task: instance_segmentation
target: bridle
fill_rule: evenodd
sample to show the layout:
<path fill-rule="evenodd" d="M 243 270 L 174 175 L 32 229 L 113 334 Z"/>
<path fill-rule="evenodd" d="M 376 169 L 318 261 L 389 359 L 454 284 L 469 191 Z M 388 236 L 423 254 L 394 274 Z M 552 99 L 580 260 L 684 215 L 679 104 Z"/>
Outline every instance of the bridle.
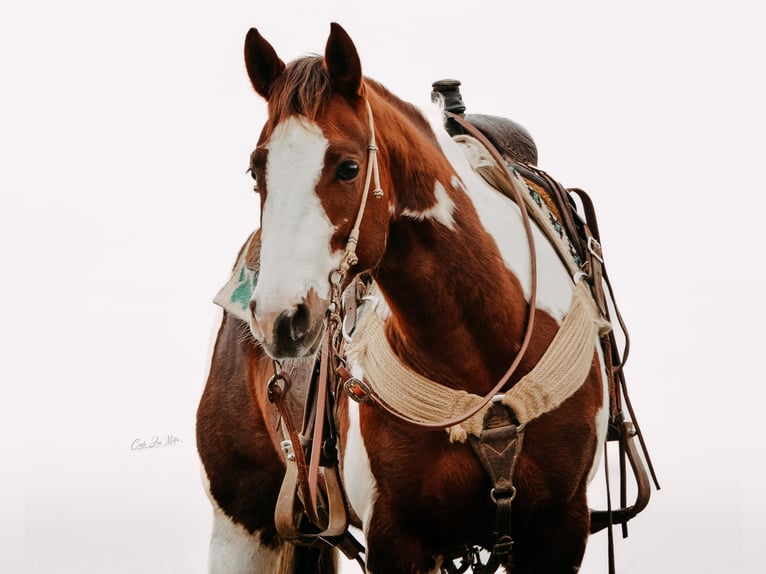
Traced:
<path fill-rule="evenodd" d="M 331 290 L 331 306 L 340 304 L 341 290 L 349 269 L 358 263 L 358 258 L 356 254 L 360 230 L 372 184 L 374 178 L 375 187 L 371 190 L 376 199 L 383 198 L 384 193 L 381 187 L 377 153 L 378 149 L 376 142 L 374 120 L 370 103 L 366 100 L 366 107 L 368 114 L 368 120 L 371 133 L 368 148 L 368 160 L 364 186 L 354 225 L 346 241 L 344 252 L 338 267 L 330 272 L 329 279 Z"/>

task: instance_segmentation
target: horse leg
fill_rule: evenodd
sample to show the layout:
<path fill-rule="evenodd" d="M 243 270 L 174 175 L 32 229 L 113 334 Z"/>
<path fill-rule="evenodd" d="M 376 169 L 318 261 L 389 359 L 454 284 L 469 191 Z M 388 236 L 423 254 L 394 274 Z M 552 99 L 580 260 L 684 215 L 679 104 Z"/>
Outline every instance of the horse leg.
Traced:
<path fill-rule="evenodd" d="M 530 520 L 527 526 L 515 539 L 512 556 L 512 567 L 509 571 L 515 574 L 569 574 L 578 572 L 583 558 L 589 531 L 589 514 L 584 491 L 564 506 L 536 510 L 530 514 Z"/>
<path fill-rule="evenodd" d="M 367 574 L 439 574 L 440 561 L 429 553 L 416 533 L 396 518 L 388 506 L 379 499 L 375 503 L 366 534 L 367 544 Z"/>
<path fill-rule="evenodd" d="M 259 572 L 279 572 L 278 567 L 283 561 L 282 556 L 283 552 L 280 546 L 267 545 L 262 542 L 260 532 L 251 533 L 242 525 L 237 523 L 220 508 L 211 497 L 211 501 L 214 508 L 214 519 L 209 551 L 208 573 L 213 574 L 253 574 Z"/>
<path fill-rule="evenodd" d="M 209 483 L 205 480 L 210 500 L 214 510 L 214 519 L 209 551 L 208 574 L 302 574 L 310 572 L 316 574 L 337 574 L 337 554 L 331 547 L 316 548 L 298 547 L 280 540 L 276 536 L 267 534 L 273 530 L 273 526 L 252 532 L 224 512 L 209 491 Z"/>

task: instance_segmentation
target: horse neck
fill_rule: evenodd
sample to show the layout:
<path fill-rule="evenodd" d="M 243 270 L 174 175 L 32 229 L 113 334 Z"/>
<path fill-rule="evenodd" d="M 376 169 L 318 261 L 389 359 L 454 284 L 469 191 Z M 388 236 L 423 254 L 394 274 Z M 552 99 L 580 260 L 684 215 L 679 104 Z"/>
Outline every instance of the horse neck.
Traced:
<path fill-rule="evenodd" d="M 400 121 L 393 133 L 380 128 L 379 143 L 386 158 L 394 204 L 385 254 L 374 274 L 392 312 L 388 336 L 394 351 L 413 368 L 452 387 L 474 392 L 487 392 L 505 371 L 520 347 L 527 314 L 527 306 L 519 281 L 507 268 L 494 240 L 482 225 L 473 204 L 458 180 L 454 169 L 442 152 L 432 131 L 424 132 L 418 123 Z M 443 189 L 445 194 L 438 198 L 437 189 Z M 446 209 L 451 201 L 455 208 Z"/>

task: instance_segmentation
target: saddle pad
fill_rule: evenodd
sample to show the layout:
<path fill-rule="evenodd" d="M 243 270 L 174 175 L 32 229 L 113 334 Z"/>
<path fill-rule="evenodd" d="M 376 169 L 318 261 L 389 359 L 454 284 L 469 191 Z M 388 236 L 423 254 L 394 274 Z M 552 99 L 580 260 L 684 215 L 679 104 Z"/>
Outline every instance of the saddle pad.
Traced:
<path fill-rule="evenodd" d="M 561 222 L 561 217 L 556 206 L 544 188 L 523 176 L 514 166 L 510 165 L 511 176 L 516 179 L 516 184 L 527 192 L 522 194 L 528 213 L 547 237 L 572 276 L 581 271 L 582 262 L 570 238 Z M 474 171 L 480 175 L 490 186 L 502 193 L 514 202 L 513 183 L 508 180 L 505 170 L 499 167 L 483 144 L 471 136 L 462 135 L 452 138 L 460 147 Z"/>
<path fill-rule="evenodd" d="M 260 233 L 254 232 L 249 238 L 239 255 L 230 278 L 214 298 L 214 303 L 220 306 L 226 311 L 244 322 L 249 322 L 250 318 L 249 302 L 253 291 L 257 283 L 259 270 Z"/>

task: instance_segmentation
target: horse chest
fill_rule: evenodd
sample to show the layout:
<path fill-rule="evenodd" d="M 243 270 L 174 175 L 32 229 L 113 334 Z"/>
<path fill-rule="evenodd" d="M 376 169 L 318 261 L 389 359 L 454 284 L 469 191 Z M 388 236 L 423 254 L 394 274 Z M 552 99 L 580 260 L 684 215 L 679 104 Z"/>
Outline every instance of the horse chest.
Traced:
<path fill-rule="evenodd" d="M 458 526 L 481 521 L 491 510 L 487 493 L 490 487 L 487 477 L 468 444 L 449 443 L 447 432 L 440 431 L 432 432 L 412 431 L 371 409 L 361 407 L 363 411 L 358 418 L 359 427 L 349 429 L 344 465 L 350 500 L 365 523 L 369 522 L 373 514 L 382 512 L 406 523 L 420 523 L 424 526 L 455 531 Z"/>

